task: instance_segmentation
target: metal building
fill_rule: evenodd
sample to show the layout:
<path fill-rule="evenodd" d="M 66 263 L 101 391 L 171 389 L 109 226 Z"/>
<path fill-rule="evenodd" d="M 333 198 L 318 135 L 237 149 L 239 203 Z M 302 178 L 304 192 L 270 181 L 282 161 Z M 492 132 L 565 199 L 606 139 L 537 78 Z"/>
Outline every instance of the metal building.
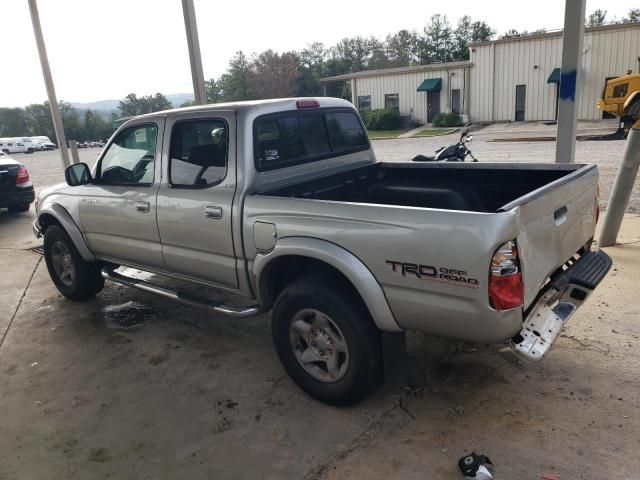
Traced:
<path fill-rule="evenodd" d="M 461 115 L 467 114 L 470 61 L 445 63 L 364 71 L 322 79 L 323 82 L 338 81 L 350 81 L 351 86 L 352 102 L 360 110 L 373 110 L 385 108 L 399 108 L 401 116 L 409 116 L 415 121 L 429 124 L 437 113 L 453 111 Z"/>
<path fill-rule="evenodd" d="M 552 120 L 556 118 L 562 47 L 562 31 L 551 32 L 479 43 L 470 45 L 470 62 L 458 62 L 365 71 L 321 79 L 324 83 L 336 81 L 349 81 L 351 85 L 352 101 L 359 109 L 399 108 L 401 115 L 410 117 L 415 122 L 430 123 L 435 113 L 454 111 L 473 122 Z M 602 113 L 596 107 L 596 101 L 601 97 L 606 80 L 624 74 L 627 70 L 639 70 L 640 42 L 640 23 L 622 23 L 585 29 L 582 90 L 578 99 L 578 119 L 593 120 L 602 118 Z"/>

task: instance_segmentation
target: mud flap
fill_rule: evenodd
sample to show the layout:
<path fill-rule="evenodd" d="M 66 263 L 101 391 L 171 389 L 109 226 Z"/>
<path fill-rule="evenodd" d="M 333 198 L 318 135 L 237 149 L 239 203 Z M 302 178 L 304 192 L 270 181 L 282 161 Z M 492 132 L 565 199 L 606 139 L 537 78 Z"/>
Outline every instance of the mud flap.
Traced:
<path fill-rule="evenodd" d="M 384 389 L 389 392 L 396 391 L 404 387 L 408 386 L 408 358 L 406 346 L 406 332 L 382 332 L 382 347 L 384 375 Z"/>

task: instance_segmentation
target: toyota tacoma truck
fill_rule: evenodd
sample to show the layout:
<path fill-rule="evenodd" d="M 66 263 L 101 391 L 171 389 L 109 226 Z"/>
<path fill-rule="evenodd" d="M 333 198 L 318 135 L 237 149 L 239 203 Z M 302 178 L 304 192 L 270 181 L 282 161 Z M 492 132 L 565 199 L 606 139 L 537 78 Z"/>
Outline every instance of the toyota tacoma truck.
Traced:
<path fill-rule="evenodd" d="M 105 279 L 238 319 L 270 311 L 274 347 L 287 373 L 308 394 L 330 404 L 352 404 L 368 396 L 384 379 L 385 343 L 408 329 L 475 342 L 498 343 L 524 360 L 539 361 L 549 350 L 565 324 L 604 278 L 612 263 L 604 252 L 591 249 L 598 212 L 596 166 L 569 164 L 445 163 L 386 162 L 377 160 L 360 117 L 350 102 L 331 98 L 294 98 L 189 107 L 138 116 L 119 127 L 92 168 L 80 162 L 66 169 L 66 183 L 41 191 L 38 197 L 34 233 L 43 236 L 46 265 L 57 289 L 70 300 L 85 301 L 102 290 Z M 241 295 L 236 305 L 193 297 L 189 289 L 165 286 L 189 283 Z M 146 272 L 142 277 L 129 273 L 132 268 Z"/>

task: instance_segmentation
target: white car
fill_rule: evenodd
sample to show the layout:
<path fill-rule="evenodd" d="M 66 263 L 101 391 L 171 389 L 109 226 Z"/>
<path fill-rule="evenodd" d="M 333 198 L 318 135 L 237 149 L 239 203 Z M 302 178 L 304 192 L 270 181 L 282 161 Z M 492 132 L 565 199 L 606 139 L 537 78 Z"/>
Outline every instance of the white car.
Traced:
<path fill-rule="evenodd" d="M 33 147 L 29 148 L 24 143 L 12 138 L 6 138 L 4 139 L 0 139 L 0 151 L 10 154 L 13 153 L 31 153 L 34 151 Z"/>
<path fill-rule="evenodd" d="M 51 141 L 49 137 L 45 136 L 32 136 L 31 139 L 34 144 L 39 145 L 41 150 L 53 150 L 57 148 L 56 144 Z"/>

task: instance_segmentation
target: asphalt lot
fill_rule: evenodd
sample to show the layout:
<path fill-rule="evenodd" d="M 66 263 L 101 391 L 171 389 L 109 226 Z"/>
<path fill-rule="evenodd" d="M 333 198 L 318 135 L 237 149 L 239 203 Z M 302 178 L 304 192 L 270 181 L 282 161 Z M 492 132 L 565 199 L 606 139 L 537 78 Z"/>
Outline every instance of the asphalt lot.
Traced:
<path fill-rule="evenodd" d="M 498 355 L 495 347 L 438 339 L 414 333 L 409 334 L 410 380 L 416 392 L 379 392 L 358 406 L 345 409 L 324 406 L 302 394 L 285 374 L 272 348 L 267 315 L 247 320 L 228 320 L 110 283 L 95 299 L 85 303 L 67 302 L 53 287 L 41 257 L 26 250 L 40 244 L 29 231 L 34 211 L 13 216 L 1 210 L 0 219 L 0 479 L 101 478 L 136 479 L 181 478 L 423 479 L 458 479 L 457 459 L 473 450 L 488 455 L 497 466 L 497 479 L 539 479 L 544 472 L 557 471 L 562 479 L 624 480 L 638 478 L 640 425 L 640 352 L 637 347 L 640 336 L 640 215 L 626 215 L 620 246 L 605 249 L 614 260 L 614 269 L 579 314 L 571 322 L 545 361 L 536 365 L 513 365 Z M 487 142 L 479 131 L 472 146 L 480 160 L 553 161 L 553 143 L 501 144 Z M 378 158 L 401 161 L 451 141 L 448 137 L 374 141 Z M 38 188 L 63 180 L 55 151 L 16 157 L 26 163 Z M 578 160 L 608 163 L 597 158 L 609 158 L 613 174 L 624 147 L 623 142 L 579 142 Z M 91 164 L 99 152 L 95 149 L 80 150 L 81 158 Z"/>

